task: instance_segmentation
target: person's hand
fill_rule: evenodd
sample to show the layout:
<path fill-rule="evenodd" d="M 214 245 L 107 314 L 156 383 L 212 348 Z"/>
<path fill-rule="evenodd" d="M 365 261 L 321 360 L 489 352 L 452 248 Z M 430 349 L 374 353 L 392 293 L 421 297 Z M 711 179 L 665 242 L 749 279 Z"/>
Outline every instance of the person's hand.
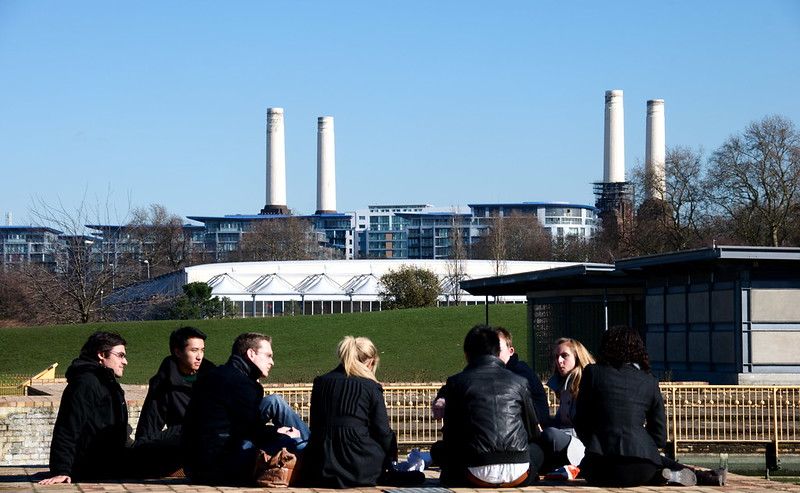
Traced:
<path fill-rule="evenodd" d="M 432 404 L 431 408 L 432 414 L 434 419 L 439 420 L 444 418 L 445 408 L 446 402 L 444 398 L 437 398 Z"/>
<path fill-rule="evenodd" d="M 58 475 L 52 477 L 41 480 L 38 484 L 47 485 L 63 483 L 71 483 L 71 477 L 67 475 Z"/>
<path fill-rule="evenodd" d="M 300 435 L 300 430 L 292 427 L 288 427 L 284 426 L 277 429 L 276 432 L 284 434 L 292 438 L 300 438 L 301 434 Z"/>

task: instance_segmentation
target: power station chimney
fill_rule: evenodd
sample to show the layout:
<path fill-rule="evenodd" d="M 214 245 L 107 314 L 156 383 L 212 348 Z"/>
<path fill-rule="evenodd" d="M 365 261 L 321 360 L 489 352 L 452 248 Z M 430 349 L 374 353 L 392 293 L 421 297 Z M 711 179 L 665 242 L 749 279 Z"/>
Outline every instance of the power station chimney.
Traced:
<path fill-rule="evenodd" d="M 665 126 L 664 99 L 647 100 L 645 165 L 647 185 L 646 190 L 646 198 L 663 200 L 665 189 L 665 159 L 666 155 L 665 140 Z"/>
<path fill-rule="evenodd" d="M 623 90 L 610 90 L 605 92 L 604 160 L 604 172 L 603 183 L 609 183 L 625 182 L 624 132 Z"/>
<path fill-rule="evenodd" d="M 334 119 L 330 116 L 318 117 L 317 148 L 317 214 L 336 212 L 335 155 Z"/>
<path fill-rule="evenodd" d="M 285 136 L 284 129 L 284 108 L 267 108 L 266 161 L 266 204 L 260 214 L 284 214 L 288 213 L 286 194 Z"/>
<path fill-rule="evenodd" d="M 6 215 L 6 226 L 11 226 L 13 225 L 12 212 L 8 211 Z"/>

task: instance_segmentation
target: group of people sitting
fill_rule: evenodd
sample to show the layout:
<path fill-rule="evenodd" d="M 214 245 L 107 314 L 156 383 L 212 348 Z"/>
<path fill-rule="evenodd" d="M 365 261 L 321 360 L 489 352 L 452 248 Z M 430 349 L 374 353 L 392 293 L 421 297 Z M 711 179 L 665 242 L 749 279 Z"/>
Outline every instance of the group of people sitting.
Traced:
<path fill-rule="evenodd" d="M 124 393 L 118 382 L 127 364 L 126 341 L 117 333 L 99 332 L 92 334 L 66 372 L 67 382 L 52 437 L 49 476 L 41 484 L 120 478 L 151 478 L 184 473 L 193 483 L 215 485 L 258 485 L 271 458 L 287 455 L 298 459 L 292 484 L 339 488 L 392 484 L 415 484 L 424 480 L 422 473 L 396 470 L 397 442 L 389 422 L 382 388 L 375 375 L 380 357 L 374 344 L 365 337 L 345 337 L 337 347 L 340 364 L 332 371 L 314 379 L 311 400 L 311 429 L 280 395 L 266 395 L 258 379 L 267 377 L 274 363 L 271 337 L 255 332 L 240 334 L 234 341 L 228 362 L 217 367 L 204 358 L 206 335 L 194 327 L 183 327 L 170 334 L 170 352 L 150 382 L 133 443 L 129 443 L 128 414 Z M 579 473 L 591 484 L 618 486 L 653 484 L 723 484 L 725 476 L 713 471 L 695 471 L 658 454 L 666 439 L 664 406 L 656 379 L 650 372 L 647 354 L 637 331 L 618 327 L 604 332 L 598 364 L 578 341 L 560 338 L 554 345 L 554 373 L 548 384 L 560 398 L 557 415 L 551 418 L 543 384 L 516 354 L 508 330 L 479 325 L 467 332 L 463 346 L 467 364 L 463 371 L 447 379 L 431 406 L 434 417 L 443 420 L 443 438 L 431 447 L 431 461 L 440 467 L 443 486 L 511 487 L 528 485 L 541 474 L 560 468 Z"/>

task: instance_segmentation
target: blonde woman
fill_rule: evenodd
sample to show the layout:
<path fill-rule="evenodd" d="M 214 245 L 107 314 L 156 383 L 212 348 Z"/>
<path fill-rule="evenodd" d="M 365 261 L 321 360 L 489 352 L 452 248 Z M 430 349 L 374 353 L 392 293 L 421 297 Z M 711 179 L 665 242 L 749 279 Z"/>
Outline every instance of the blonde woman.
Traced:
<path fill-rule="evenodd" d="M 577 466 L 583 459 L 585 448 L 575 433 L 573 422 L 578 391 L 584 368 L 588 365 L 596 362 L 587 349 L 577 340 L 570 338 L 561 338 L 554 342 L 553 359 L 553 373 L 546 385 L 555 392 L 559 400 L 559 407 L 555 416 L 543 431 L 542 438 L 542 447 L 546 455 L 545 471 L 562 466 L 569 465 Z"/>
<path fill-rule="evenodd" d="M 382 388 L 375 376 L 380 357 L 375 346 L 368 338 L 347 336 L 338 345 L 339 366 L 332 371 L 314 379 L 311 400 L 311 436 L 304 460 L 303 474 L 312 485 L 340 488 L 376 485 L 379 477 L 396 457 L 396 441 L 394 432 L 390 428 Z"/>

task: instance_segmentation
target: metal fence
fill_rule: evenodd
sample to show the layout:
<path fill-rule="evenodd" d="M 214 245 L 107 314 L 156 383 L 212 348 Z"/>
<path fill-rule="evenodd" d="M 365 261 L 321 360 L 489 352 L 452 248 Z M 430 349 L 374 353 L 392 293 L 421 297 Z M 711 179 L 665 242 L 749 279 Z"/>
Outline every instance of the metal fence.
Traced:
<path fill-rule="evenodd" d="M 30 387 L 35 381 L 47 381 L 55 379 L 55 370 L 58 366 L 58 363 L 54 363 L 49 366 L 35 375 L 13 374 L 0 374 L 0 396 L 13 396 L 28 395 Z"/>
<path fill-rule="evenodd" d="M 725 444 L 746 446 L 751 445 L 764 445 L 768 456 L 776 456 L 781 445 L 800 444 L 800 387 L 780 386 L 728 386 L 661 384 L 668 420 L 669 455 L 675 455 L 682 444 L 697 443 Z"/>
<path fill-rule="evenodd" d="M 30 375 L 14 374 L 0 374 L 0 396 L 17 396 L 26 395 L 26 384 L 30 379 Z"/>
<path fill-rule="evenodd" d="M 668 424 L 668 439 L 673 455 L 682 446 L 692 443 L 725 444 L 763 444 L 777 448 L 781 444 L 800 444 L 800 387 L 776 386 L 721 386 L 662 383 L 661 388 L 664 399 Z M 416 385 L 387 385 L 383 388 L 392 429 L 396 431 L 400 445 L 424 445 L 433 443 L 440 437 L 441 421 L 432 420 L 430 405 L 439 388 L 440 384 Z M 281 394 L 305 420 L 309 420 L 311 385 L 300 385 L 288 387 L 267 387 L 267 392 Z M 555 396 L 548 390 L 548 398 L 553 414 L 557 407 Z"/>

